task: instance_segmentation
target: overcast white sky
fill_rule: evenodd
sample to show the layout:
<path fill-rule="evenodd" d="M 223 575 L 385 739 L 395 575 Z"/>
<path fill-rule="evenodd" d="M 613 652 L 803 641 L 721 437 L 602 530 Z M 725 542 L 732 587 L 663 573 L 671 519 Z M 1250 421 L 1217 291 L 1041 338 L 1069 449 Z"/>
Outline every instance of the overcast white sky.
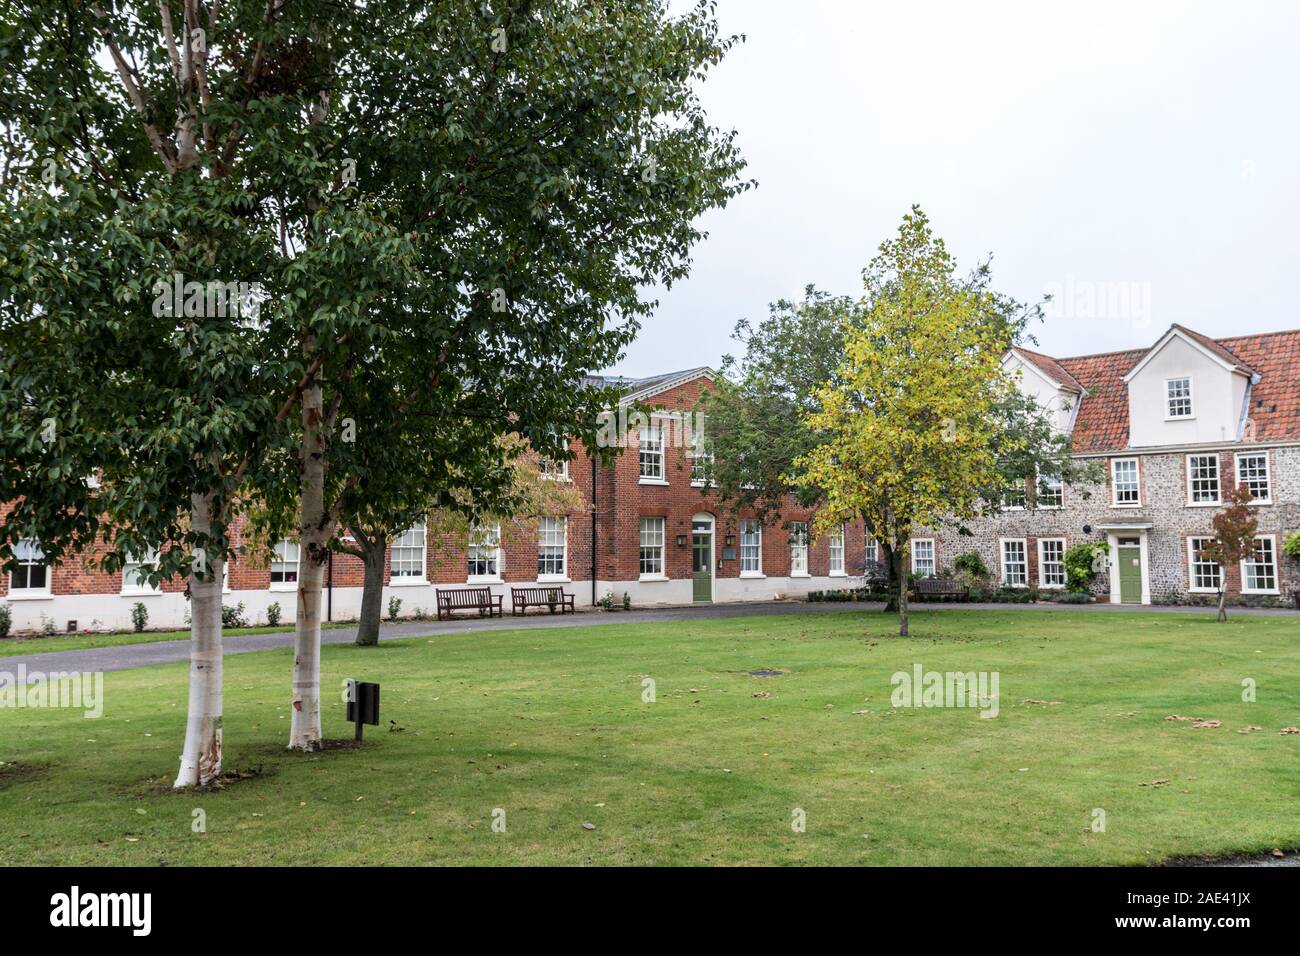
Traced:
<path fill-rule="evenodd" d="M 704 220 L 711 237 L 696 249 L 692 276 L 667 294 L 616 371 L 636 376 L 719 361 L 736 318 L 763 316 L 771 299 L 796 296 L 809 281 L 837 293 L 861 293 L 860 270 L 913 202 L 921 205 L 964 267 L 991 251 L 997 288 L 1026 300 L 1055 289 L 1060 304 L 1036 334 L 1045 352 L 1070 355 L 1147 345 L 1175 320 L 1215 337 L 1300 327 L 1296 296 L 1300 219 L 1300 5 L 1282 0 L 1205 3 L 1112 2 L 1060 3 L 813 0 L 718 0 L 722 29 L 748 35 L 700 91 L 715 125 L 734 127 L 758 187 Z"/>

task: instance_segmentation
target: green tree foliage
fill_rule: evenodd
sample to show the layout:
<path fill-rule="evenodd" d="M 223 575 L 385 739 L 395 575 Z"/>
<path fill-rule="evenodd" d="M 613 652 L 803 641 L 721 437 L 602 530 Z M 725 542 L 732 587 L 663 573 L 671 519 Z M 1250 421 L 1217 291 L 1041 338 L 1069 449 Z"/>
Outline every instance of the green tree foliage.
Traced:
<path fill-rule="evenodd" d="M 1005 482 L 999 459 L 1021 451 L 1027 436 L 1004 434 L 996 411 L 1007 406 L 1013 385 L 1000 363 L 1028 320 L 989 289 L 989 270 L 982 266 L 967 279 L 957 275 L 957 264 L 916 206 L 864 271 L 867 304 L 859 326 L 845 330 L 844 355 L 835 379 L 815 390 L 817 408 L 806 415 L 809 427 L 826 438 L 796 462 L 800 481 L 819 488 L 823 504 L 815 522 L 820 530 L 861 515 L 877 539 L 889 545 L 897 590 L 901 636 L 908 634 L 906 557 L 913 530 L 980 514 Z"/>
<path fill-rule="evenodd" d="M 302 543 L 291 746 L 319 746 L 319 617 L 322 568 L 357 487 L 383 496 L 390 476 L 404 476 L 436 496 L 445 481 L 477 486 L 501 469 L 497 435 L 590 434 L 609 396 L 581 384 L 581 372 L 613 364 L 654 306 L 642 290 L 685 277 L 699 216 L 747 188 L 733 135 L 709 124 L 695 86 L 736 41 L 719 35 L 708 1 L 673 15 L 664 0 L 499 2 L 378 0 L 365 8 L 260 0 L 135 2 L 37 3 L 4 19 L 0 47 L 13 79 L 0 92 L 7 174 L 0 241 L 0 439 L 5 451 L 0 499 L 20 503 L 2 525 L 5 542 L 36 535 L 55 559 L 109 534 L 114 557 L 161 543 L 160 575 L 179 571 L 199 546 L 217 558 L 196 596 L 195 627 L 219 614 L 219 564 L 240 502 L 255 502 L 267 537 L 295 534 Z M 152 306 L 176 275 L 203 284 L 243 282 L 260 290 L 257 315 Z M 219 761 L 219 712 L 207 712 L 204 775 Z M 348 421 L 386 437 L 360 448 L 342 436 Z M 46 418 L 54 418 L 60 441 L 40 439 Z"/>

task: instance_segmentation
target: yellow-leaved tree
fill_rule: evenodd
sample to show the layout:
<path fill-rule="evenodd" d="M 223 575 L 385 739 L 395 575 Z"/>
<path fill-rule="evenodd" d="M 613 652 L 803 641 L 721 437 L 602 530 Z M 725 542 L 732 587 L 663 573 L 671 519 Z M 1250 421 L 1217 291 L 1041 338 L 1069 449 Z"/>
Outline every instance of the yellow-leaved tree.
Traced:
<path fill-rule="evenodd" d="M 816 407 L 807 414 L 808 425 L 826 439 L 795 463 L 801 480 L 820 489 L 824 503 L 815 520 L 817 533 L 862 516 L 874 538 L 888 544 L 898 589 L 900 636 L 908 635 L 908 577 L 913 531 L 979 515 L 1005 482 L 998 468 L 999 458 L 1015 451 L 1016 438 L 1000 430 L 997 413 L 1014 384 L 1002 371 L 1001 360 L 1018 335 L 1017 322 L 1006 314 L 1005 301 L 989 290 L 987 267 L 959 277 L 956 264 L 920 209 L 914 206 L 894 238 L 884 242 L 864 273 L 865 305 L 845 331 L 844 359 L 833 380 L 815 390 Z"/>

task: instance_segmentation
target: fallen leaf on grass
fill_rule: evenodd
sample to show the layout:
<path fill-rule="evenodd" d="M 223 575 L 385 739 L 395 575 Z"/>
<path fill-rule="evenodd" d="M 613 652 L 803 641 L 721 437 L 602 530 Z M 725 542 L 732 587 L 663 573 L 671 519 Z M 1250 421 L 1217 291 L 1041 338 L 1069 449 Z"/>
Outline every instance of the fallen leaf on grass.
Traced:
<path fill-rule="evenodd" d="M 1263 728 L 1259 726 L 1250 725 L 1243 728 L 1238 731 L 1238 733 L 1243 734 L 1250 733 L 1250 732 L 1262 730 Z"/>
<path fill-rule="evenodd" d="M 596 829 L 595 825 L 589 822 L 585 822 L 581 824 L 583 829 L 591 831 Z"/>
<path fill-rule="evenodd" d="M 1140 787 L 1148 787 L 1157 788 L 1169 783 L 1169 779 L 1158 779 L 1148 783 L 1139 784 Z"/>
<path fill-rule="evenodd" d="M 1291 726 L 1283 729 L 1279 731 L 1279 735 L 1300 734 L 1300 727 Z"/>
<path fill-rule="evenodd" d="M 1193 723 L 1192 725 L 1194 729 L 1215 729 L 1222 726 L 1222 721 L 1210 719 L 1212 720 L 1201 720 Z"/>
<path fill-rule="evenodd" d="M 1203 718 L 1177 715 L 1170 715 L 1165 718 L 1166 721 L 1199 721 Z"/>
<path fill-rule="evenodd" d="M 770 692 L 766 691 L 759 691 L 751 694 L 751 697 L 756 698 L 761 698 L 766 699 L 771 697 Z"/>

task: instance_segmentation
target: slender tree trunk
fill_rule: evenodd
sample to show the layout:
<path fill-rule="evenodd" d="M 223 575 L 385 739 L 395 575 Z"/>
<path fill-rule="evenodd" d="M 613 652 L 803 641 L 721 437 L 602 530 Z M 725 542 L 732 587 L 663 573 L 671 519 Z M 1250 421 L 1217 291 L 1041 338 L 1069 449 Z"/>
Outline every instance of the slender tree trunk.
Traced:
<path fill-rule="evenodd" d="M 1217 622 L 1227 622 L 1226 603 L 1226 587 L 1220 590 L 1217 617 Z"/>
<path fill-rule="evenodd" d="M 877 542 L 885 558 L 886 578 L 886 601 L 884 609 L 884 613 L 895 613 L 899 610 L 897 597 L 898 575 L 895 563 L 896 554 L 894 549 L 888 544 L 884 542 Z"/>
<path fill-rule="evenodd" d="M 899 637 L 905 637 L 909 635 L 908 605 L 908 576 L 903 557 L 903 548 L 901 544 L 895 551 L 891 559 L 891 565 L 893 569 L 897 587 L 896 593 L 898 598 L 899 632 Z"/>
<path fill-rule="evenodd" d="M 221 605 L 224 555 L 208 556 L 205 562 L 207 572 L 202 580 L 191 567 L 188 579 L 191 598 L 191 629 L 190 674 L 187 725 L 180 768 L 174 787 L 208 786 L 220 775 L 222 758 L 223 677 Z M 205 532 L 211 531 L 216 507 L 215 496 L 195 494 L 192 499 L 192 523 L 195 531 Z"/>
<path fill-rule="evenodd" d="M 354 535 L 362 546 L 364 567 L 363 591 L 356 644 L 360 646 L 373 646 L 378 644 L 381 620 L 385 556 L 387 545 L 387 535 L 381 531 L 375 531 L 367 538 L 359 537 L 354 530 Z"/>
<path fill-rule="evenodd" d="M 304 390 L 302 400 L 302 438 L 300 473 L 300 538 L 302 559 L 298 581 L 291 725 L 289 748 L 306 751 L 318 750 L 321 745 L 320 696 L 320 638 L 322 586 L 332 526 L 324 501 L 325 451 L 323 424 L 323 397 L 321 385 L 317 381 Z M 306 351 L 310 352 L 315 343 L 309 342 Z"/>

